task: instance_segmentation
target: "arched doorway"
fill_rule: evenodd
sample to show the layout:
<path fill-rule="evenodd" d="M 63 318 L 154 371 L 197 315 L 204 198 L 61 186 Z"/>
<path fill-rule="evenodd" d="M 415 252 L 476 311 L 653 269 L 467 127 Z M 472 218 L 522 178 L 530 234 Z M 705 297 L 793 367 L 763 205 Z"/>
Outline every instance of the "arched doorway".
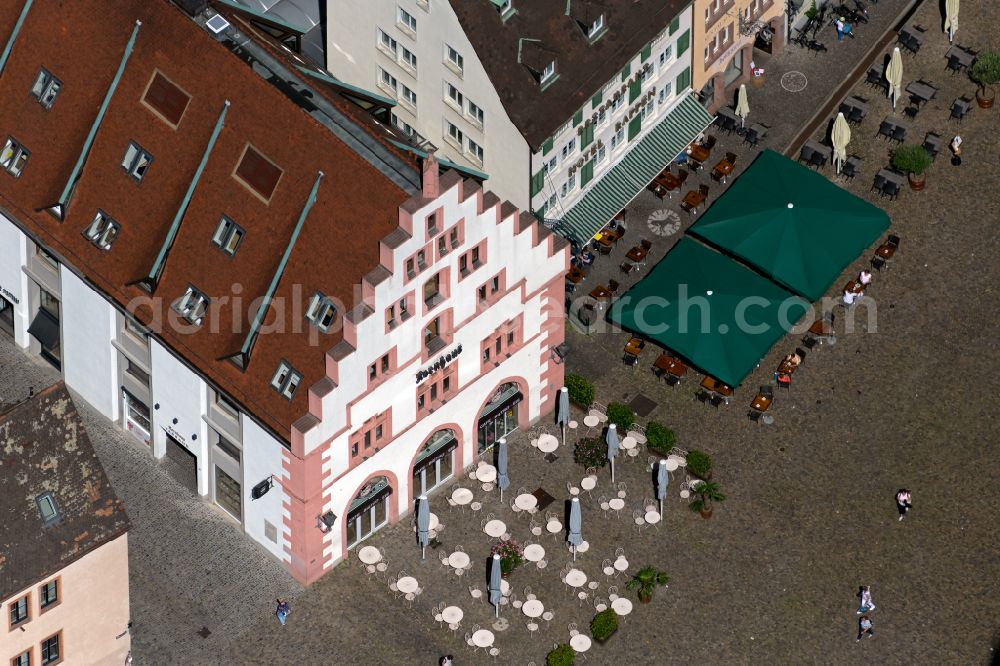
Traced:
<path fill-rule="evenodd" d="M 377 476 L 368 480 L 361 488 L 348 508 L 346 523 L 346 543 L 348 550 L 371 536 L 389 522 L 389 501 L 393 490 L 388 478 L 384 476 Z"/>
<path fill-rule="evenodd" d="M 412 496 L 415 498 L 429 493 L 454 475 L 456 450 L 458 443 L 455 431 L 449 428 L 445 428 L 437 431 L 424 443 L 413 462 L 412 487 Z"/>
<path fill-rule="evenodd" d="M 499 385 L 482 409 L 477 419 L 477 452 L 481 454 L 493 447 L 500 438 L 507 436 L 519 427 L 519 408 L 524 396 L 516 382 L 511 381 Z"/>

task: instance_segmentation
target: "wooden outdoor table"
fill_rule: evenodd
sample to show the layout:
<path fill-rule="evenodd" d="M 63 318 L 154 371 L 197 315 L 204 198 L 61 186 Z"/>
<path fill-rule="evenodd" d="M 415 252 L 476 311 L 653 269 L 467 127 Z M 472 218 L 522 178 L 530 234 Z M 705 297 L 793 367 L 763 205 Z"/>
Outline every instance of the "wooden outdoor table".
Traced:
<path fill-rule="evenodd" d="M 624 353 L 634 356 L 638 356 L 644 347 L 645 343 L 641 339 L 632 337 L 624 348 Z"/>
<path fill-rule="evenodd" d="M 953 57 L 959 61 L 964 67 L 970 67 L 976 59 L 976 55 L 971 53 L 967 50 L 957 45 L 952 45 L 945 54 L 946 59 Z"/>
<path fill-rule="evenodd" d="M 711 151 L 707 147 L 696 144 L 692 144 L 685 150 L 690 160 L 701 163 L 708 159 Z"/>
<path fill-rule="evenodd" d="M 705 195 L 698 190 L 691 190 L 683 197 L 683 202 L 694 209 L 698 208 L 705 200 Z"/>
<path fill-rule="evenodd" d="M 586 274 L 583 270 L 578 267 L 572 267 L 566 275 L 566 280 L 573 284 L 577 284 L 585 278 Z"/>
<path fill-rule="evenodd" d="M 641 246 L 637 246 L 630 249 L 626 256 L 629 259 L 635 262 L 640 263 L 644 261 L 646 257 L 647 253 Z"/>
<path fill-rule="evenodd" d="M 898 172 L 888 169 L 882 168 L 877 174 L 885 179 L 885 180 L 896 183 L 898 185 L 902 186 L 906 177 Z"/>
<path fill-rule="evenodd" d="M 938 91 L 936 88 L 922 81 L 915 81 L 906 86 L 905 91 L 922 102 L 925 103 L 935 97 Z"/>
<path fill-rule="evenodd" d="M 774 399 L 757 394 L 751 404 L 751 409 L 762 413 L 767 411 L 770 407 Z"/>
<path fill-rule="evenodd" d="M 659 175 L 655 180 L 656 183 L 662 186 L 669 191 L 676 189 L 680 186 L 680 181 L 678 178 L 668 171 Z"/>
<path fill-rule="evenodd" d="M 833 335 L 833 326 L 825 319 L 815 320 L 808 330 L 808 332 L 816 336 L 827 337 Z"/>
<path fill-rule="evenodd" d="M 718 174 L 721 178 L 725 179 L 734 169 L 734 165 L 726 159 L 722 159 L 718 164 L 716 164 L 713 171 Z"/>
<path fill-rule="evenodd" d="M 876 255 L 886 260 L 890 259 L 893 257 L 896 247 L 887 243 L 885 243 L 879 247 L 876 251 Z"/>
<path fill-rule="evenodd" d="M 604 300 L 610 297 L 611 295 L 610 291 L 605 287 L 599 285 L 593 289 L 590 293 L 591 297 L 597 300 Z"/>
<path fill-rule="evenodd" d="M 707 390 L 716 393 L 721 396 L 728 397 L 733 395 L 733 389 L 727 385 L 711 377 L 707 376 L 701 381 L 701 386 Z"/>
<path fill-rule="evenodd" d="M 865 287 L 855 280 L 851 280 L 845 284 L 844 289 L 845 292 L 852 292 L 855 294 L 859 294 L 863 292 L 864 288 Z"/>
<path fill-rule="evenodd" d="M 602 232 L 599 238 L 596 239 L 600 244 L 606 247 L 612 247 L 617 239 L 619 237 L 612 232 Z"/>
<path fill-rule="evenodd" d="M 669 372 L 669 371 L 674 359 L 667 354 L 661 354 L 654 363 L 654 367 L 665 372 Z"/>
<path fill-rule="evenodd" d="M 796 370 L 798 366 L 790 361 L 786 360 L 782 360 L 778 367 L 776 371 L 778 375 L 792 375 Z"/>

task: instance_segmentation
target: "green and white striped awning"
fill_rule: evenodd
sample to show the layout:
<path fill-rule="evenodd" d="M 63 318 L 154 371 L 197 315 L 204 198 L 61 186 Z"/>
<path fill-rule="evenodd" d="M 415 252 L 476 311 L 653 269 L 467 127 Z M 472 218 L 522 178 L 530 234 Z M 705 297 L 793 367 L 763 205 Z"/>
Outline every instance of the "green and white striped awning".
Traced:
<path fill-rule="evenodd" d="M 586 194 L 553 225 L 553 230 L 581 244 L 586 243 L 633 199 L 688 145 L 713 122 L 714 118 L 689 93 L 614 166 L 589 188 Z"/>

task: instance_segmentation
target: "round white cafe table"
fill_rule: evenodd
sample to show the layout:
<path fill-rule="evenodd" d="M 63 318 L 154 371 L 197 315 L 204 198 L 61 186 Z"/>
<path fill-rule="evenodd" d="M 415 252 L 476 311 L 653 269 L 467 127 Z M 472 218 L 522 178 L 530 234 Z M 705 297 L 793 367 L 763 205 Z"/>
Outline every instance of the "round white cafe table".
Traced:
<path fill-rule="evenodd" d="M 546 525 L 546 530 L 551 534 L 559 533 L 562 529 L 562 524 L 557 519 L 553 519 L 548 521 Z"/>
<path fill-rule="evenodd" d="M 515 498 L 515 505 L 524 510 L 529 510 L 533 508 L 537 505 L 537 500 L 533 495 L 526 493 L 519 495 Z"/>
<path fill-rule="evenodd" d="M 574 420 L 570 420 L 568 423 L 568 427 L 571 429 L 575 429 L 578 427 L 578 423 Z"/>
<path fill-rule="evenodd" d="M 460 623 L 464 616 L 462 609 L 456 606 L 449 606 L 442 610 L 441 614 L 443 622 L 450 624 Z"/>
<path fill-rule="evenodd" d="M 572 587 L 577 588 L 581 587 L 587 583 L 587 576 L 583 571 L 573 568 L 566 574 L 565 582 Z"/>
<path fill-rule="evenodd" d="M 583 422 L 588 428 L 592 428 L 596 426 L 600 421 L 599 417 L 590 413 L 588 416 L 584 417 Z"/>
<path fill-rule="evenodd" d="M 380 552 L 375 546 L 364 546 L 359 550 L 358 555 L 360 561 L 367 565 L 374 565 L 382 559 Z"/>
<path fill-rule="evenodd" d="M 524 602 L 521 608 L 523 614 L 530 618 L 538 618 L 543 614 L 544 610 L 543 603 L 537 599 L 532 599 Z"/>
<path fill-rule="evenodd" d="M 620 616 L 628 615 L 632 610 L 632 602 L 628 599 L 624 597 L 620 597 L 611 603 L 612 609 Z"/>
<path fill-rule="evenodd" d="M 497 469 L 492 465 L 487 464 L 477 470 L 477 477 L 480 482 L 487 483 L 491 483 L 497 479 Z"/>
<path fill-rule="evenodd" d="M 449 565 L 456 569 L 464 569 L 470 564 L 470 557 L 466 552 L 456 551 L 449 555 L 448 559 Z"/>
<path fill-rule="evenodd" d="M 646 511 L 644 518 L 648 524 L 655 524 L 659 522 L 661 518 L 660 514 L 656 510 Z"/>
<path fill-rule="evenodd" d="M 473 644 L 479 647 L 484 648 L 490 647 L 494 641 L 494 634 L 490 631 L 485 629 L 481 629 L 473 633 L 472 638 Z"/>
<path fill-rule="evenodd" d="M 497 519 L 493 519 L 485 524 L 484 531 L 488 536 L 495 538 L 501 537 L 506 531 L 506 527 L 505 523 Z"/>
<path fill-rule="evenodd" d="M 408 576 L 397 579 L 397 588 L 404 594 L 413 593 L 419 588 L 418 582 L 415 578 Z"/>
<path fill-rule="evenodd" d="M 618 497 L 610 499 L 608 503 L 610 508 L 619 511 L 623 509 L 625 505 L 624 499 Z"/>
<path fill-rule="evenodd" d="M 502 595 L 506 596 L 510 590 L 510 585 L 508 580 L 501 578 L 501 591 Z"/>
<path fill-rule="evenodd" d="M 618 557 L 613 564 L 613 566 L 617 571 L 622 572 L 626 571 L 629 565 L 628 561 L 623 557 Z"/>
<path fill-rule="evenodd" d="M 539 437 L 537 444 L 539 451 L 546 453 L 551 453 L 557 450 L 559 445 L 559 439 L 552 435 L 548 434 L 544 434 Z"/>
<path fill-rule="evenodd" d="M 637 444 L 636 439 L 630 436 L 627 436 L 622 439 L 621 443 L 621 447 L 626 450 L 630 450 L 636 447 Z"/>
<path fill-rule="evenodd" d="M 676 462 L 678 467 L 686 467 L 686 460 L 683 456 L 675 455 L 677 454 L 672 454 L 667 457 L 668 465 L 672 461 Z"/>
<path fill-rule="evenodd" d="M 627 434 L 628 437 L 632 437 L 638 444 L 642 444 L 646 443 L 647 439 L 643 434 L 635 431 L 629 431 Z"/>
<path fill-rule="evenodd" d="M 531 562 L 537 562 L 543 559 L 545 554 L 545 549 L 540 544 L 530 544 L 524 548 L 524 555 L 525 559 Z"/>
<path fill-rule="evenodd" d="M 667 471 L 674 471 L 679 468 L 679 464 L 675 457 L 668 457 L 665 464 Z"/>
<path fill-rule="evenodd" d="M 581 488 L 588 491 L 592 490 L 596 487 L 597 483 L 597 479 L 595 475 L 590 475 L 581 480 Z"/>
<path fill-rule="evenodd" d="M 466 488 L 456 488 L 452 495 L 452 500 L 459 505 L 467 505 L 473 500 L 473 492 Z"/>
<path fill-rule="evenodd" d="M 577 653 L 583 653 L 590 649 L 592 643 L 590 637 L 584 634 L 580 633 L 571 638 L 569 644 Z"/>
<path fill-rule="evenodd" d="M 583 540 L 576 548 L 576 552 L 581 554 L 586 553 L 589 549 L 589 541 Z M 572 546 L 571 548 L 572 552 Z"/>
<path fill-rule="evenodd" d="M 429 521 L 428 530 L 436 530 L 440 524 L 437 515 L 433 513 L 429 513 Z"/>

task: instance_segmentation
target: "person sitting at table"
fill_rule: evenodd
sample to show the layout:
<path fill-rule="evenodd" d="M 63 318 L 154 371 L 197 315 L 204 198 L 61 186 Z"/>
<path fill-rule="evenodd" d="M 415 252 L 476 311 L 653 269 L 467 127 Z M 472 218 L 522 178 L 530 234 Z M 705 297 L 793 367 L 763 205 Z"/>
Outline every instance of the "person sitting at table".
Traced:
<path fill-rule="evenodd" d="M 574 254 L 571 258 L 571 267 L 578 267 L 582 264 L 582 260 L 579 254 Z"/>
<path fill-rule="evenodd" d="M 858 277 L 858 282 L 863 286 L 867 286 L 871 283 L 872 279 L 872 275 L 868 270 L 862 269 Z"/>
<path fill-rule="evenodd" d="M 793 353 L 788 355 L 784 358 L 784 362 L 788 363 L 797 368 L 801 364 L 802 360 L 801 356 L 797 353 Z"/>
<path fill-rule="evenodd" d="M 855 291 L 845 290 L 842 298 L 843 304 L 848 306 L 853 304 L 859 299 L 863 296 L 863 291 L 855 293 Z"/>
<path fill-rule="evenodd" d="M 588 249 L 584 249 L 581 253 L 581 259 L 584 266 L 590 266 L 594 261 L 595 257 L 593 253 Z"/>

